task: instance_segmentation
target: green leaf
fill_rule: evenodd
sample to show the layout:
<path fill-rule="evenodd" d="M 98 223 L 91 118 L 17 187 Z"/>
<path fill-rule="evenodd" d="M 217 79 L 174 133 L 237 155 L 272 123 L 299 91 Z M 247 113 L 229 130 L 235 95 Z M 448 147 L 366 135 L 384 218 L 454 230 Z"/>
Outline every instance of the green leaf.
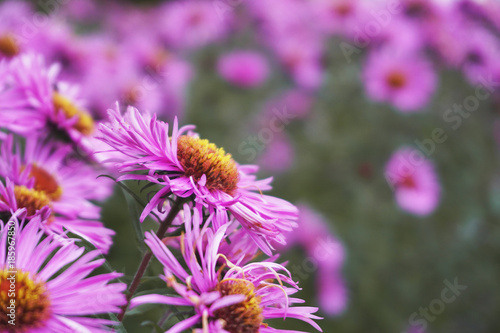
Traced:
<path fill-rule="evenodd" d="M 110 318 L 117 323 L 114 326 L 115 330 L 116 328 L 117 333 L 127 333 L 126 329 L 124 327 L 122 322 L 120 322 L 114 313 L 109 313 Z"/>
<path fill-rule="evenodd" d="M 144 254 L 147 250 L 146 246 L 144 242 L 144 232 L 140 220 L 140 215 L 141 213 L 137 206 L 138 205 L 137 200 L 131 195 L 129 191 L 125 190 L 122 186 L 123 193 L 126 200 L 127 204 L 131 217 L 132 225 L 135 232 L 136 240 L 141 254 Z"/>
<path fill-rule="evenodd" d="M 145 321 L 141 322 L 141 326 L 151 327 L 158 333 L 163 333 L 164 331 L 154 322 L 150 320 Z"/>

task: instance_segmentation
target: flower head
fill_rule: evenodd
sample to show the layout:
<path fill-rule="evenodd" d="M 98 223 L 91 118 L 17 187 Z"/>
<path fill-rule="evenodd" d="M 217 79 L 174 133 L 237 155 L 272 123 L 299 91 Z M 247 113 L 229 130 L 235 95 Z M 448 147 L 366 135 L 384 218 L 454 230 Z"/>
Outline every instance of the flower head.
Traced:
<path fill-rule="evenodd" d="M 217 67 L 219 74 L 227 81 L 241 87 L 253 87 L 261 85 L 267 78 L 269 73 L 268 65 L 265 58 L 257 52 L 247 51 L 235 51 L 222 56 L 219 60 Z"/>
<path fill-rule="evenodd" d="M 439 203 L 440 195 L 440 185 L 437 179 L 433 164 L 424 157 L 420 151 L 407 148 L 402 148 L 393 154 L 386 166 L 386 178 L 394 189 L 397 202 L 402 209 L 417 215 L 425 216 L 433 212 Z"/>
<path fill-rule="evenodd" d="M 104 259 L 95 259 L 101 253 L 97 250 L 84 254 L 84 248 L 76 247 L 73 242 L 68 240 L 61 242 L 59 238 L 53 237 L 43 238 L 43 232 L 39 229 L 42 222 L 39 215 L 25 225 L 26 209 L 13 212 L 11 219 L 0 231 L 0 309 L 0 331 L 12 333 L 59 332 L 106 332 L 113 321 L 109 320 L 89 317 L 97 314 L 116 313 L 126 300 L 122 292 L 126 289 L 126 284 L 110 282 L 123 275 L 115 272 L 88 277 L 95 269 L 104 263 Z M 11 260 L 6 251 L 9 246 L 15 248 L 15 261 Z M 15 296 L 8 292 L 15 281 Z M 14 300 L 16 305 L 14 310 L 7 309 Z M 15 326 L 8 322 L 14 318 Z M 6 316 L 13 312 L 13 316 Z"/>
<path fill-rule="evenodd" d="M 282 233 L 295 227 L 298 214 L 297 208 L 284 200 L 262 194 L 262 191 L 271 189 L 271 179 L 257 180 L 255 174 L 258 168 L 250 165 L 239 165 L 222 149 L 190 132 L 195 126 L 186 126 L 179 129 L 175 120 L 171 134 L 169 130 L 169 125 L 156 119 L 156 116 L 142 115 L 137 109 L 129 108 L 123 117 L 117 110 L 109 110 L 110 124 L 101 124 L 101 140 L 111 147 L 102 154 L 113 153 L 112 161 L 123 175 L 118 180 L 132 179 L 148 181 L 160 185 L 161 189 L 152 197 L 142 214 L 142 221 L 154 207 L 161 207 L 169 194 L 185 198 L 193 196 L 196 201 L 218 211 L 230 211 L 242 225 L 252 238 L 266 254 L 271 254 L 270 239 L 284 244 L 285 239 Z M 122 156 L 115 156 L 118 151 Z"/>
<path fill-rule="evenodd" d="M 436 76 L 430 64 L 423 58 L 414 56 L 408 57 L 401 55 L 393 54 L 388 48 L 383 51 L 376 51 L 368 59 L 364 72 L 364 80 L 366 89 L 369 96 L 376 101 L 385 101 L 390 103 L 403 112 L 412 112 L 417 111 L 426 105 L 429 101 L 436 87 Z"/>
<path fill-rule="evenodd" d="M 312 319 L 320 319 L 312 314 L 318 309 L 307 307 L 293 307 L 292 304 L 302 302 L 301 300 L 289 297 L 299 289 L 287 270 L 282 266 L 273 262 L 252 263 L 241 267 L 235 265 L 218 253 L 219 246 L 223 241 L 226 230 L 229 224 L 225 224 L 215 232 L 207 226 L 216 216 L 212 214 L 203 226 L 203 207 L 195 206 L 192 215 L 188 205 L 185 205 L 184 213 L 186 233 L 181 236 L 181 248 L 183 263 L 179 262 L 161 240 L 152 233 L 146 233 L 146 242 L 156 257 L 164 267 L 164 279 L 180 297 L 157 295 L 147 295 L 135 297 L 131 303 L 132 307 L 147 303 L 156 303 L 192 307 L 195 314 L 173 326 L 168 332 L 177 332 L 200 324 L 204 329 L 195 332 L 273 332 L 274 330 L 265 323 L 265 319 L 293 317 L 307 322 L 320 331 L 320 327 Z"/>
<path fill-rule="evenodd" d="M 35 133 L 41 137 L 48 134 L 66 141 L 82 145 L 87 137 L 93 133 L 95 125 L 92 116 L 81 107 L 76 88 L 56 80 L 59 70 L 58 65 L 46 66 L 43 58 L 39 55 L 29 54 L 17 57 L 10 62 L 7 77 L 3 78 L 8 88 L 3 93 L 0 102 L 0 120 L 3 127 L 21 135 L 31 135 Z"/>
<path fill-rule="evenodd" d="M 9 135 L 0 146 L 0 177 L 5 180 L 5 184 L 0 181 L 0 212 L 7 212 L 21 208 L 26 208 L 29 219 L 46 207 L 51 209 L 51 215 L 47 223 L 43 225 L 47 232 L 52 232 L 63 234 L 65 229 L 78 235 L 89 241 L 103 251 L 107 252 L 112 243 L 111 237 L 115 232 L 104 227 L 101 222 L 95 221 L 100 218 L 100 208 L 90 200 L 101 200 L 109 195 L 110 188 L 97 179 L 97 171 L 77 160 L 69 162 L 70 147 L 56 143 L 47 143 L 39 142 L 34 138 L 28 138 L 23 150 L 13 141 L 13 136 Z"/>
<path fill-rule="evenodd" d="M 228 31 L 228 26 L 229 12 L 221 13 L 218 7 L 204 1 L 188 0 L 189 1 L 167 3 L 162 9 L 162 13 L 160 25 L 160 30 L 163 36 L 170 46 L 183 49 L 190 49 L 205 46 L 206 44 L 218 41 L 226 35 Z"/>

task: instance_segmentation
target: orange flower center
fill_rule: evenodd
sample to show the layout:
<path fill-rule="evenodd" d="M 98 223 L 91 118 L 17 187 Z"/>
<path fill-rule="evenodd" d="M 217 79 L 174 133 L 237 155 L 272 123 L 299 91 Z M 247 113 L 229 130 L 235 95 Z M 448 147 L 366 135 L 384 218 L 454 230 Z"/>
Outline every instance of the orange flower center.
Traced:
<path fill-rule="evenodd" d="M 9 33 L 0 36 L 0 54 L 8 58 L 11 58 L 15 56 L 20 53 L 19 46 L 15 40 Z"/>
<path fill-rule="evenodd" d="M 405 86 L 407 81 L 406 77 L 403 73 L 398 71 L 394 71 L 387 76 L 387 82 L 392 88 L 399 89 Z"/>
<path fill-rule="evenodd" d="M 206 140 L 184 135 L 178 138 L 177 157 L 184 170 L 186 176 L 193 177 L 197 182 L 204 174 L 206 177 L 206 186 L 210 191 L 217 190 L 233 195 L 236 190 L 239 179 L 237 166 L 230 154 L 226 154 L 224 149 L 220 148 Z"/>
<path fill-rule="evenodd" d="M 260 305 L 261 301 L 260 297 L 255 295 L 255 289 L 253 284 L 247 280 L 239 279 L 228 279 L 220 281 L 217 287 L 222 296 L 242 294 L 246 296 L 245 300 L 239 303 L 219 309 L 214 312 L 215 317 L 224 321 L 224 330 L 234 333 L 258 333 L 263 322 L 262 309 Z"/>
<path fill-rule="evenodd" d="M 84 135 L 89 135 L 93 133 L 94 127 L 94 123 L 93 119 L 91 115 L 75 106 L 71 101 L 57 92 L 53 92 L 53 102 L 56 112 L 61 112 L 65 115 L 68 120 L 77 116 L 77 120 L 73 127 L 78 131 Z"/>
<path fill-rule="evenodd" d="M 34 164 L 31 167 L 30 176 L 35 179 L 34 189 L 38 191 L 44 192 L 52 200 L 56 201 L 61 198 L 62 193 L 62 189 L 57 182 L 53 175 L 50 174 L 50 173 Z"/>
<path fill-rule="evenodd" d="M 405 175 L 398 181 L 398 185 L 405 188 L 412 188 L 410 189 L 416 188 L 416 183 L 414 177 L 411 176 L 413 175 Z"/>
<path fill-rule="evenodd" d="M 0 273 L 0 331 L 12 333 L 17 332 L 29 332 L 30 330 L 42 328 L 51 315 L 50 302 L 49 296 L 44 283 L 35 279 L 27 272 L 20 270 L 11 273 L 6 269 L 2 269 Z"/>
<path fill-rule="evenodd" d="M 341 2 L 343 3 L 339 3 L 334 6 L 333 11 L 341 17 L 345 17 L 349 15 L 353 10 L 352 5 L 348 2 Z"/>

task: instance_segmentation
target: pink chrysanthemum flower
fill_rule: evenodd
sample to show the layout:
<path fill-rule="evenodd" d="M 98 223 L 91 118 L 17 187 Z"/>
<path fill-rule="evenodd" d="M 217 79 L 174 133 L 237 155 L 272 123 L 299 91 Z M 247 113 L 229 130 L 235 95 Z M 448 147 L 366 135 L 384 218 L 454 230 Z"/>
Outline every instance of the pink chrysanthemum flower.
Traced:
<path fill-rule="evenodd" d="M 421 57 L 415 56 L 408 56 L 392 53 L 390 48 L 372 53 L 369 57 L 364 70 L 364 82 L 367 93 L 373 100 L 381 102 L 385 101 L 390 103 L 403 112 L 414 112 L 424 107 L 429 101 L 436 87 L 437 80 L 436 75 L 428 61 Z"/>
<path fill-rule="evenodd" d="M 402 148 L 393 154 L 386 166 L 386 177 L 389 183 L 394 189 L 398 205 L 404 210 L 417 215 L 423 216 L 428 215 L 436 209 L 440 199 L 440 186 L 433 164 L 424 157 L 420 151 L 408 148 Z"/>
<path fill-rule="evenodd" d="M 7 77 L 0 78 L 7 85 L 8 89 L 4 90 L 0 96 L 0 122 L 1 126 L 21 135 L 31 135 L 36 134 L 43 137 L 49 133 L 62 139 L 79 145 L 84 144 L 86 138 L 93 133 L 95 127 L 93 117 L 81 107 L 76 88 L 56 80 L 59 70 L 58 65 L 46 66 L 42 56 L 29 54 L 17 57 L 10 62 Z"/>
<path fill-rule="evenodd" d="M 249 51 L 235 51 L 224 55 L 218 60 L 217 68 L 219 73 L 225 80 L 238 86 L 250 88 L 251 87 L 255 87 L 261 85 L 267 78 L 269 74 L 269 68 L 266 60 L 260 53 Z"/>
<path fill-rule="evenodd" d="M 186 126 L 179 129 L 176 120 L 170 133 L 168 124 L 148 115 L 142 115 L 136 108 L 129 108 L 123 117 L 118 110 L 109 110 L 110 123 L 100 125 L 101 134 L 100 139 L 112 148 L 107 153 L 113 153 L 113 161 L 120 172 L 124 174 L 117 180 L 145 180 L 163 186 L 151 199 L 140 216 L 142 221 L 154 207 L 161 207 L 167 196 L 171 194 L 185 198 L 194 196 L 195 200 L 216 209 L 230 211 L 242 225 L 266 254 L 270 255 L 272 248 L 270 244 L 271 239 L 284 245 L 285 239 L 282 232 L 292 230 L 296 225 L 298 214 L 297 208 L 285 200 L 261 194 L 262 191 L 270 190 L 272 178 L 257 180 L 255 174 L 259 168 L 251 165 L 238 165 L 222 148 L 218 148 L 207 140 L 201 139 L 190 132 L 195 126 Z M 122 156 L 116 156 L 116 152 L 120 152 Z M 147 174 L 137 174 L 137 172 L 147 172 Z"/>
<path fill-rule="evenodd" d="M 39 228 L 41 221 L 39 215 L 26 224 L 18 221 L 25 217 L 26 210 L 15 211 L 7 224 L 0 229 L 0 331 L 11 333 L 56 333 L 85 332 L 91 333 L 109 332 L 109 326 L 115 323 L 108 319 L 90 317 L 98 314 L 117 313 L 120 306 L 125 303 L 125 297 L 122 293 L 127 287 L 122 283 L 109 283 L 123 275 L 115 272 L 88 277 L 93 271 L 104 263 L 104 259 L 95 259 L 101 253 L 97 250 L 84 254 L 84 248 L 77 247 L 70 241 L 63 243 L 53 237 L 43 238 L 43 233 Z M 15 281 L 15 296 L 9 293 L 13 281 Z M 12 300 L 16 301 L 14 310 L 10 309 Z M 15 248 L 15 262 L 10 256 Z"/>
<path fill-rule="evenodd" d="M 112 243 L 113 230 L 105 228 L 102 223 L 97 221 L 100 217 L 100 208 L 89 200 L 102 200 L 110 194 L 110 188 L 97 178 L 97 171 L 77 160 L 68 163 L 68 154 L 71 148 L 63 145 L 38 142 L 35 138 L 28 138 L 23 151 L 18 147 L 14 148 L 13 136 L 9 136 L 2 144 L 0 150 L 0 177 L 6 178 L 6 184 L 0 183 L 0 211 L 7 212 L 21 208 L 26 208 L 29 219 L 46 206 L 51 207 L 52 215 L 44 226 L 47 232 L 65 233 L 64 229 L 80 236 L 96 246 L 100 250 L 106 253 Z"/>
<path fill-rule="evenodd" d="M 290 296 L 299 290 L 289 273 L 283 266 L 272 262 L 253 263 L 240 267 L 234 265 L 217 252 L 229 224 L 225 224 L 215 232 L 205 224 L 202 228 L 203 214 L 201 206 L 196 206 L 192 216 L 189 208 L 186 204 L 184 210 L 186 234 L 181 236 L 181 244 L 182 256 L 187 269 L 178 261 L 170 251 L 154 233 L 146 233 L 146 242 L 158 260 L 163 264 L 165 275 L 161 277 L 182 297 L 158 295 L 147 295 L 132 298 L 131 307 L 143 304 L 154 303 L 193 307 L 194 315 L 174 325 L 168 332 L 178 332 L 201 325 L 203 329 L 195 330 L 195 332 L 283 332 L 293 332 L 277 330 L 264 323 L 266 319 L 291 317 L 304 321 L 321 331 L 319 326 L 312 319 L 321 319 L 313 314 L 318 309 L 313 307 L 291 306 L 304 301 Z M 218 267 L 219 258 L 224 258 L 222 267 Z M 229 270 L 223 272 L 227 265 Z M 209 219 L 214 218 L 213 214 Z"/>

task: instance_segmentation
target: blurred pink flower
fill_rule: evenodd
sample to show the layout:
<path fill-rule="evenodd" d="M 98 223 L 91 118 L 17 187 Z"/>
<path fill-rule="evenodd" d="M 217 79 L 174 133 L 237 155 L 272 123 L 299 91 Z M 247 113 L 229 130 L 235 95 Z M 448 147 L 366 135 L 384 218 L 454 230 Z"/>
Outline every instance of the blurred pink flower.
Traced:
<path fill-rule="evenodd" d="M 0 4 L 0 60 L 4 58 L 11 58 L 26 50 L 25 44 L 30 40 L 26 36 L 26 30 L 23 35 L 19 31 L 23 23 L 23 19 L 30 18 L 33 14 L 31 6 L 25 2 L 20 1 L 8 0 Z M 30 30 L 30 34 L 34 35 L 38 32 Z"/>
<path fill-rule="evenodd" d="M 261 128 L 267 126 L 273 117 L 275 117 L 278 111 L 284 112 L 288 115 L 290 115 L 290 119 L 304 119 L 311 113 L 314 100 L 312 94 L 306 90 L 297 88 L 293 88 L 283 92 L 274 97 L 265 104 L 262 111 L 258 117 L 258 124 Z"/>
<path fill-rule="evenodd" d="M 424 0 L 405 0 L 401 2 L 401 9 L 403 16 L 407 19 L 411 20 L 415 23 L 423 26 L 432 22 L 439 20 L 443 10 L 446 6 L 445 7 L 444 1 Z"/>
<path fill-rule="evenodd" d="M 317 274 L 317 295 L 319 303 L 319 306 L 322 312 L 328 315 L 340 315 L 345 311 L 348 301 L 348 292 L 343 278 L 339 270 L 333 269 L 327 267 L 319 266 Z"/>
<path fill-rule="evenodd" d="M 498 37 L 497 37 L 485 29 L 478 27 L 471 27 L 467 32 L 465 40 L 461 43 L 463 47 L 462 68 L 465 75 L 471 83 L 475 84 L 479 83 L 482 78 L 485 78 L 492 73 L 500 73 L 500 63 L 498 60 L 498 55 L 500 52 L 500 43 Z"/>
<path fill-rule="evenodd" d="M 295 154 L 292 142 L 290 140 L 285 134 L 277 134 L 271 142 L 267 146 L 264 151 L 259 158 L 257 164 L 261 166 L 264 170 L 270 171 L 274 173 L 284 172 L 291 168 L 295 158 Z"/>
<path fill-rule="evenodd" d="M 437 78 L 435 73 L 430 63 L 425 58 L 411 54 L 394 54 L 392 49 L 384 48 L 383 50 L 373 52 L 369 57 L 365 65 L 363 76 L 366 91 L 369 97 L 376 101 L 382 102 L 385 101 L 390 103 L 403 112 L 413 112 L 418 111 L 427 104 L 436 88 Z"/>
<path fill-rule="evenodd" d="M 252 14 L 259 23 L 260 37 L 275 53 L 296 84 L 306 89 L 315 89 L 322 83 L 324 70 L 320 60 L 322 56 L 324 42 L 324 38 L 312 7 L 306 2 L 294 0 L 275 0 L 271 2 L 263 0 L 255 0 L 247 4 Z"/>
<path fill-rule="evenodd" d="M 273 46 L 278 57 L 289 72 L 296 84 L 302 88 L 311 89 L 315 89 L 319 87 L 323 81 L 324 69 L 320 61 L 322 54 L 322 43 L 315 38 L 308 38 L 308 36 L 299 37 L 294 35 L 288 37 L 278 38 L 274 41 Z"/>
<path fill-rule="evenodd" d="M 406 333 L 423 333 L 427 332 L 425 330 L 415 326 L 411 326 L 407 329 Z"/>
<path fill-rule="evenodd" d="M 425 216 L 431 214 L 436 208 L 440 200 L 441 187 L 438 180 L 433 164 L 425 158 L 419 150 L 408 148 L 402 148 L 393 154 L 386 166 L 385 172 L 386 178 L 395 191 L 396 200 L 399 206 L 404 210 L 416 215 Z"/>
<path fill-rule="evenodd" d="M 60 68 L 58 64 L 46 65 L 44 58 L 39 54 L 27 54 L 14 58 L 9 64 L 9 68 L 6 76 L 0 79 L 7 83 L 8 88 L 3 93 L 0 99 L 0 121 L 5 128 L 21 135 L 53 136 L 59 138 L 63 138 L 79 147 L 86 148 L 88 139 L 93 134 L 95 122 L 91 114 L 87 112 L 84 102 L 80 99 L 79 88 L 60 81 L 58 77 Z"/>
<path fill-rule="evenodd" d="M 229 26 L 228 17 L 222 17 L 212 2 L 193 0 L 170 2 L 166 4 L 161 9 L 160 24 L 160 30 L 162 35 L 170 47 L 185 49 L 191 49 L 204 46 L 217 41 L 223 38 L 227 34 Z M 229 16 L 229 11 L 224 14 Z"/>
<path fill-rule="evenodd" d="M 367 34 L 366 36 L 366 40 L 370 47 L 372 46 L 381 47 L 388 47 L 393 50 L 397 50 L 400 52 L 418 52 L 424 47 L 426 42 L 425 35 L 419 28 L 410 21 L 397 17 L 393 17 L 388 23 L 381 26 L 381 32 L 373 37 L 374 43 L 376 45 L 372 45 L 371 40 Z"/>
<path fill-rule="evenodd" d="M 326 314 L 332 316 L 341 314 L 346 309 L 348 302 L 348 293 L 342 273 L 342 269 L 345 261 L 345 250 L 342 244 L 332 231 L 328 221 L 321 215 L 309 206 L 304 204 L 298 205 L 299 211 L 299 227 L 287 235 L 287 242 L 286 246 L 280 248 L 282 251 L 297 244 L 301 246 L 305 251 L 309 261 L 311 261 L 317 269 L 315 273 L 316 283 L 316 293 L 320 306 L 321 311 Z"/>
<path fill-rule="evenodd" d="M 249 88 L 259 86 L 266 81 L 269 75 L 269 67 L 266 58 L 258 52 L 250 51 L 234 51 L 220 57 L 217 66 L 217 70 L 222 77 L 229 82 L 238 86 Z"/>
<path fill-rule="evenodd" d="M 348 37 L 352 37 L 356 34 L 359 34 L 360 29 L 363 29 L 366 22 L 371 18 L 367 16 L 368 8 L 371 8 L 372 4 L 368 2 L 345 0 L 311 0 L 311 6 L 314 10 L 321 30 L 329 34 L 339 34 Z"/>

